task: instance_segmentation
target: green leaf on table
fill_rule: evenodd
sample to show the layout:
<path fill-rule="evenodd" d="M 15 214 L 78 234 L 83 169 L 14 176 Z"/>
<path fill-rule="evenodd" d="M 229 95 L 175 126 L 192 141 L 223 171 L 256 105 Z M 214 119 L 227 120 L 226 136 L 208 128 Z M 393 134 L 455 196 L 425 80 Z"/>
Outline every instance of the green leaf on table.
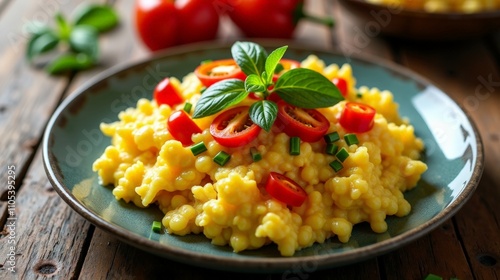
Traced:
<path fill-rule="evenodd" d="M 197 103 L 193 114 L 193 118 L 200 118 L 212 115 L 230 106 L 237 104 L 247 97 L 248 93 L 245 89 L 244 82 L 238 79 L 227 79 L 216 83 L 207 88 L 203 93 Z"/>
<path fill-rule="evenodd" d="M 90 26 L 85 26 L 75 26 L 72 31 L 69 38 L 69 43 L 71 48 L 74 52 L 87 54 L 89 57 L 95 60 L 97 59 L 98 53 L 99 48 L 98 33 L 96 29 Z"/>
<path fill-rule="evenodd" d="M 273 89 L 283 100 L 295 106 L 308 109 L 316 108 L 320 108 L 332 106 L 344 99 L 336 86 L 323 75 L 313 70 L 305 68 L 296 68 L 286 72 L 278 78 Z"/>
<path fill-rule="evenodd" d="M 255 43 L 251 42 L 237 42 L 232 45 L 231 50 L 232 56 L 235 60 L 242 70 L 247 76 L 253 74 L 260 76 L 263 71 L 264 71 L 267 53 L 263 47 Z"/>
<path fill-rule="evenodd" d="M 272 81 L 273 73 L 275 73 L 275 71 L 280 62 L 282 58 L 288 47 L 289 46 L 283 46 L 281 47 L 276 49 L 270 53 L 266 60 L 265 65 L 265 71 L 266 73 L 270 73 L 272 74 L 267 75 L 266 83 L 270 84 Z"/>
<path fill-rule="evenodd" d="M 247 77 L 245 81 L 245 88 L 247 92 L 261 92 L 265 91 L 266 87 L 265 86 L 262 82 L 261 78 L 257 75 L 256 74 L 252 74 L 248 76 Z"/>
<path fill-rule="evenodd" d="M 59 42 L 59 37 L 52 31 L 48 29 L 43 30 L 45 31 L 40 30 L 39 33 L 34 35 L 30 38 L 26 52 L 26 55 L 29 60 L 31 60 L 35 57 L 41 54 L 49 51 L 55 48 Z"/>
<path fill-rule="evenodd" d="M 83 25 L 91 26 L 98 30 L 98 32 L 104 32 L 109 30 L 115 27 L 119 22 L 119 18 L 117 14 L 113 8 L 109 6 L 105 5 L 91 4 L 93 5 L 83 6 L 75 12 L 74 25 L 78 26 Z"/>
<path fill-rule="evenodd" d="M 266 131 L 269 132 L 272 126 L 275 121 L 277 116 L 278 110 L 277 104 L 272 101 L 266 100 L 261 100 L 254 103 L 250 106 L 249 113 L 250 119 L 256 124 L 262 128 Z"/>
<path fill-rule="evenodd" d="M 53 61 L 46 67 L 46 71 L 51 74 L 60 74 L 65 72 L 85 70 L 93 66 L 95 61 L 89 56 L 83 53 L 78 54 L 66 54 L 59 57 Z"/>

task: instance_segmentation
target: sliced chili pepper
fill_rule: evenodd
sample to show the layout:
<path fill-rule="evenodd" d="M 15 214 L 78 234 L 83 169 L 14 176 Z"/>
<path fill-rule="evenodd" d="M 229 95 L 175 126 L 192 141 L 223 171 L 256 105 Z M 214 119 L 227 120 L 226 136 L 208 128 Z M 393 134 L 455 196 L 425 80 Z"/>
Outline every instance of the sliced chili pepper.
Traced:
<path fill-rule="evenodd" d="M 356 133 L 362 133 L 371 130 L 374 124 L 374 117 L 377 111 L 369 105 L 357 102 L 347 102 L 338 122 L 348 131 Z"/>
<path fill-rule="evenodd" d="M 184 146 L 193 144 L 191 138 L 193 134 L 201 133 L 202 131 L 198 126 L 184 110 L 179 110 L 172 112 L 168 119 L 167 123 L 167 127 L 171 135 L 177 140 L 181 142 Z"/>
<path fill-rule="evenodd" d="M 268 177 L 265 188 L 268 193 L 275 199 L 284 203 L 291 206 L 298 207 L 302 205 L 307 198 L 307 194 L 303 188 L 299 186 L 296 182 L 289 178 L 284 175 L 275 172 L 271 172 Z"/>
<path fill-rule="evenodd" d="M 232 78 L 236 78 L 241 80 L 245 80 L 246 76 L 238 65 L 234 59 L 222 59 L 200 64 L 194 71 L 195 74 L 204 86 L 208 87 L 217 82 L 227 79 Z"/>
<path fill-rule="evenodd" d="M 342 95 L 342 96 L 346 97 L 348 92 L 348 88 L 346 80 L 342 78 L 334 78 L 332 81 L 334 85 L 338 88 Z"/>
<path fill-rule="evenodd" d="M 261 130 L 259 126 L 252 122 L 249 116 L 249 106 L 239 106 L 241 107 L 236 107 L 223 112 L 214 119 L 210 127 L 210 133 L 219 144 L 228 147 L 238 147 L 249 143 L 256 138 Z"/>
<path fill-rule="evenodd" d="M 298 137 L 306 142 L 315 142 L 321 139 L 325 134 L 329 128 L 329 122 L 323 114 L 316 110 L 299 108 L 289 104 L 284 101 L 278 101 L 278 115 L 275 124 L 286 133 L 289 137 Z"/>
<path fill-rule="evenodd" d="M 170 81 L 171 80 L 167 77 L 168 78 L 163 79 L 155 88 L 153 95 L 158 105 L 165 104 L 172 106 L 179 104 L 183 102 L 183 98 L 181 96 L 177 91 Z"/>

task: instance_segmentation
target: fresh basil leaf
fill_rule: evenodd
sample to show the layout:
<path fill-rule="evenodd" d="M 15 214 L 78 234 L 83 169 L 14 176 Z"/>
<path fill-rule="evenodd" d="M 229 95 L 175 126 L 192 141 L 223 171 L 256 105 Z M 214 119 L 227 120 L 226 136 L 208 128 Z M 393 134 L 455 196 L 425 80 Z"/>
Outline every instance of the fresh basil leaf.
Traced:
<path fill-rule="evenodd" d="M 57 13 L 55 17 L 59 33 L 59 37 L 63 40 L 68 40 L 70 36 L 72 27 L 61 13 Z"/>
<path fill-rule="evenodd" d="M 245 81 L 245 88 L 247 92 L 261 92 L 265 91 L 266 87 L 265 86 L 262 82 L 261 78 L 257 75 L 256 74 L 252 74 L 248 76 L 247 77 Z"/>
<path fill-rule="evenodd" d="M 212 115 L 230 106 L 238 103 L 247 97 L 248 93 L 245 89 L 244 82 L 238 79 L 226 79 L 213 84 L 204 91 L 197 103 L 193 114 L 193 118 L 200 118 Z"/>
<path fill-rule="evenodd" d="M 90 26 L 85 26 L 75 26 L 72 31 L 70 35 L 69 42 L 72 50 L 76 52 L 84 53 L 88 55 L 93 59 L 97 59 L 99 47 L 98 42 L 98 33 L 96 29 Z"/>
<path fill-rule="evenodd" d="M 265 69 L 266 73 L 275 73 L 275 70 L 281 59 L 286 51 L 288 47 L 289 46 L 283 46 L 281 47 L 276 49 L 270 53 L 266 60 L 265 65 Z M 273 75 L 268 75 L 266 82 L 271 83 Z"/>
<path fill-rule="evenodd" d="M 29 60 L 32 60 L 34 57 L 51 50 L 55 48 L 59 42 L 59 37 L 52 31 L 46 28 L 46 30 L 37 34 L 32 36 L 28 43 L 26 55 Z"/>
<path fill-rule="evenodd" d="M 232 45 L 231 52 L 233 57 L 242 70 L 247 76 L 253 74 L 260 75 L 264 70 L 267 53 L 263 47 L 255 43 L 251 42 L 237 42 Z"/>
<path fill-rule="evenodd" d="M 74 16 L 74 25 L 78 26 L 83 25 L 91 26 L 95 28 L 100 32 L 104 32 L 109 30 L 116 26 L 119 22 L 119 18 L 117 14 L 113 8 L 106 5 L 102 5 L 94 4 L 92 5 L 83 6 L 76 11 Z"/>
<path fill-rule="evenodd" d="M 280 76 L 276 82 L 274 89 L 281 98 L 292 105 L 307 109 L 327 107 L 334 105 L 344 99 L 338 89 L 334 84 L 321 74 L 310 69 L 304 68 L 296 68 L 286 72 Z"/>
<path fill-rule="evenodd" d="M 249 113 L 250 119 L 256 124 L 262 128 L 266 131 L 269 132 L 271 128 L 277 117 L 278 107 L 276 103 L 268 100 L 262 100 L 254 103 L 250 106 Z"/>
<path fill-rule="evenodd" d="M 80 53 L 78 54 L 69 54 L 63 55 L 59 57 L 50 63 L 45 69 L 48 73 L 53 74 L 59 74 L 64 72 L 85 70 L 93 66 L 94 62 L 92 58 L 85 54 Z"/>
<path fill-rule="evenodd" d="M 279 62 L 274 71 L 274 74 L 278 74 L 284 70 L 284 66 L 280 63 Z"/>

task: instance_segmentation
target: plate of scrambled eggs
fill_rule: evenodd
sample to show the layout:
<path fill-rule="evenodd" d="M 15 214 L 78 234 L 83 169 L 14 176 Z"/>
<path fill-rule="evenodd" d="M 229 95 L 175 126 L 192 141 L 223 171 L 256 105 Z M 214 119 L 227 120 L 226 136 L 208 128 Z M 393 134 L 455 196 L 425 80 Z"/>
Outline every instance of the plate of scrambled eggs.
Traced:
<path fill-rule="evenodd" d="M 337 52 L 290 45 L 279 63 L 266 63 L 267 70 L 277 68 L 274 77 L 262 75 L 265 87 L 231 76 L 213 84 L 198 73 L 201 65 L 230 59 L 234 46 L 213 43 L 173 49 L 136 64 L 111 69 L 83 86 L 61 104 L 49 122 L 43 142 L 43 158 L 47 175 L 59 195 L 76 211 L 92 223 L 134 246 L 166 258 L 201 266 L 225 270 L 252 271 L 283 271 L 302 264 L 318 269 L 351 263 L 382 254 L 409 243 L 426 234 L 456 213 L 474 192 L 482 172 L 483 154 L 480 136 L 470 118 L 445 93 L 414 73 L 394 64 L 366 57 L 345 57 Z M 214 64 L 210 79 L 226 75 L 236 69 L 251 71 L 244 67 Z M 301 90 L 335 102 L 314 107 L 315 101 L 300 97 Z M 300 80 L 314 81 L 330 92 L 326 95 L 310 83 L 297 93 L 293 90 Z M 269 128 L 259 119 L 259 108 L 265 108 L 266 118 L 277 119 Z M 277 47 L 273 44 L 263 44 L 269 52 Z"/>
<path fill-rule="evenodd" d="M 492 34 L 500 30 L 500 0 L 494 0 L 340 0 L 341 4 L 349 11 L 360 18 L 361 29 L 368 34 L 375 32 L 385 35 L 412 40 L 446 41 L 451 40 L 460 40 Z"/>

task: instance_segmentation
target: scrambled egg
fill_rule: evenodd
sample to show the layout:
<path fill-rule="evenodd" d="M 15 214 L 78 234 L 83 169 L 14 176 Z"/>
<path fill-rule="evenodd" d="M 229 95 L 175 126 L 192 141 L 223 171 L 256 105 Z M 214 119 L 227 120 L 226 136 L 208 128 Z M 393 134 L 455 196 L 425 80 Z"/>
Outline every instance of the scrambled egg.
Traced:
<path fill-rule="evenodd" d="M 472 13 L 484 11 L 488 11 L 500 9 L 500 0 L 368 0 L 366 1 L 374 4 L 397 5 L 401 5 L 406 8 L 423 10 L 427 12 L 457 12 Z"/>
<path fill-rule="evenodd" d="M 158 207 L 165 213 L 162 224 L 170 234 L 182 235 L 203 233 L 215 245 L 230 245 L 235 252 L 258 248 L 274 242 L 282 256 L 292 256 L 296 251 L 324 241 L 328 238 L 336 238 L 341 242 L 348 242 L 355 224 L 368 222 L 374 232 L 381 233 L 387 230 L 386 216 L 393 215 L 400 217 L 409 214 L 411 207 L 402 193 L 414 187 L 428 166 L 418 159 L 424 146 L 422 141 L 415 136 L 413 127 L 398 114 L 398 107 L 390 92 L 366 87 L 355 88 L 356 81 L 350 65 L 327 65 L 312 54 L 300 65 L 323 73 L 328 78 L 341 77 L 347 81 L 350 90 L 346 99 L 367 103 L 377 110 L 374 126 L 369 132 L 358 134 L 359 144 L 348 146 L 342 137 L 346 132 L 337 122 L 346 100 L 332 107 L 319 109 L 330 122 L 329 132 L 337 131 L 340 135 L 339 146 L 347 149 L 349 156 L 344 162 L 344 168 L 337 173 L 328 165 L 335 157 L 325 153 L 325 141 L 300 143 L 300 155 L 290 155 L 288 151 L 289 137 L 280 131 L 261 132 L 254 141 L 240 148 L 227 148 L 214 141 L 208 128 L 214 116 L 195 120 L 203 132 L 192 136 L 194 143 L 204 141 L 208 151 L 196 156 L 170 135 L 165 125 L 172 110 L 184 107 L 172 108 L 144 99 L 138 100 L 136 108 L 129 108 L 119 114 L 119 121 L 101 125 L 102 132 L 111 138 L 111 144 L 93 164 L 93 170 L 97 171 L 102 184 L 114 186 L 113 193 L 116 199 L 131 202 L 140 207 Z M 281 173 L 297 182 L 309 195 L 301 207 L 290 207 L 274 199 L 265 191 L 264 184 L 270 171 Z M 195 104 L 200 95 L 202 85 L 192 73 L 181 80 L 172 80 L 187 102 Z M 222 167 L 211 160 L 221 150 L 231 155 L 230 161 Z M 254 147 L 262 154 L 262 160 L 254 162 L 250 154 L 250 147 Z"/>

